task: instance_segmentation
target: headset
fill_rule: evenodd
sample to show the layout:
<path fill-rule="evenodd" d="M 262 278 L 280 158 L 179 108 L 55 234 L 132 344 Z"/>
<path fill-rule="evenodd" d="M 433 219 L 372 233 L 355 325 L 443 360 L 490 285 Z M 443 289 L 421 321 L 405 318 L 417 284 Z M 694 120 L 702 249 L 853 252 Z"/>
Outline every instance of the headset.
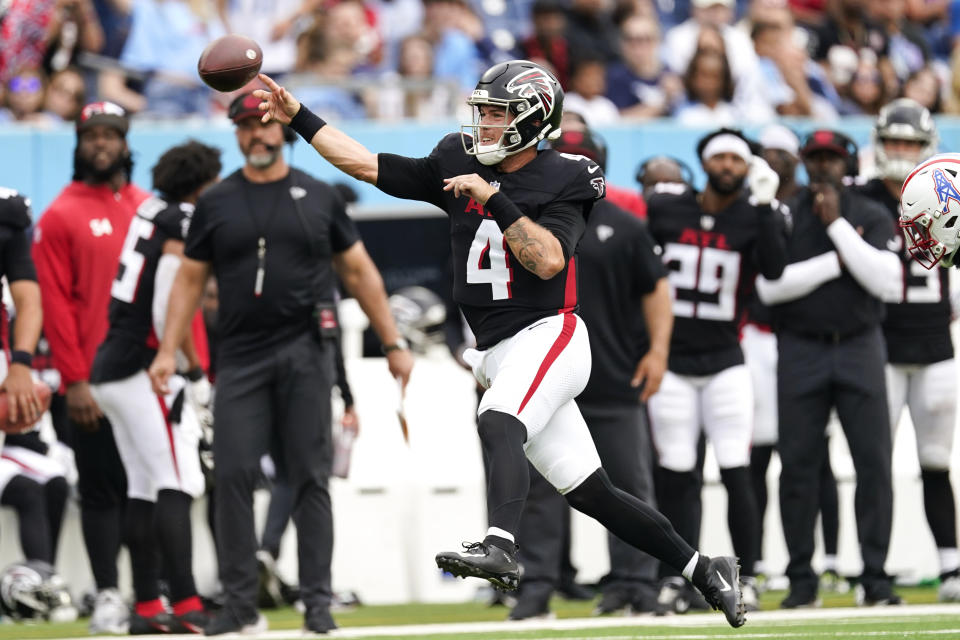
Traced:
<path fill-rule="evenodd" d="M 640 163 L 636 169 L 635 178 L 636 182 L 642 187 L 645 176 L 649 166 L 652 162 L 662 160 L 671 161 L 677 164 L 680 169 L 683 182 L 689 186 L 693 186 L 694 174 L 689 165 L 680 159 L 673 156 L 660 154 L 648 158 Z"/>

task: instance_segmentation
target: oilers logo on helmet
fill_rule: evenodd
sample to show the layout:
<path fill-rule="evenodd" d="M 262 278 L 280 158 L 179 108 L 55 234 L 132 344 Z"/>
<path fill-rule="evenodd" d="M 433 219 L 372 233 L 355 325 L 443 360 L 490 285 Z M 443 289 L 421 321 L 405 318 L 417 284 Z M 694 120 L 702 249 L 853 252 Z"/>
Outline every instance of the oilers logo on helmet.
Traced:
<path fill-rule="evenodd" d="M 938 169 L 933 170 L 932 175 L 935 186 L 935 190 L 939 203 L 943 205 L 943 213 L 950 213 L 950 199 L 960 204 L 960 194 L 957 189 L 944 173 L 943 169 Z"/>

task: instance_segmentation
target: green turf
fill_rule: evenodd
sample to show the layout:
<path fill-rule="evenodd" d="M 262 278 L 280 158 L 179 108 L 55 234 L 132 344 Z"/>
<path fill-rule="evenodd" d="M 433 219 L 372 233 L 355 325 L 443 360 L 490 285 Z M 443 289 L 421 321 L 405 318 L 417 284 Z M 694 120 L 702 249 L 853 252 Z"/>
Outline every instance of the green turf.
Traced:
<path fill-rule="evenodd" d="M 567 631 L 508 632 L 427 636 L 432 640 L 489 640 L 563 638 L 676 638 L 723 637 L 804 639 L 821 638 L 909 638 L 913 637 L 960 638 L 960 634 L 932 633 L 938 630 L 960 629 L 960 607 L 957 616 L 938 616 L 910 617 L 909 607 L 904 607 L 904 618 L 812 622 L 808 623 L 780 623 L 750 624 L 738 631 L 722 625 L 722 616 L 715 613 L 706 614 L 717 617 L 717 626 L 663 627 L 630 627 L 627 618 L 622 628 L 586 629 Z M 359 607 L 350 611 L 336 612 L 335 617 L 340 627 L 375 626 L 504 620 L 507 614 L 506 608 L 471 602 L 460 604 L 418 604 Z M 87 635 L 86 620 L 65 624 L 0 624 L 0 640 L 81 637 Z M 271 630 L 300 630 L 303 617 L 292 608 L 266 611 Z M 595 602 L 568 602 L 555 597 L 550 606 L 558 618 L 575 618 L 590 617 Z M 909 604 L 926 604 L 936 602 L 936 589 L 931 587 L 897 588 Z M 829 594 L 823 593 L 824 607 L 853 606 L 853 594 Z M 763 594 L 760 605 L 763 610 L 775 610 L 786 592 L 776 591 Z"/>

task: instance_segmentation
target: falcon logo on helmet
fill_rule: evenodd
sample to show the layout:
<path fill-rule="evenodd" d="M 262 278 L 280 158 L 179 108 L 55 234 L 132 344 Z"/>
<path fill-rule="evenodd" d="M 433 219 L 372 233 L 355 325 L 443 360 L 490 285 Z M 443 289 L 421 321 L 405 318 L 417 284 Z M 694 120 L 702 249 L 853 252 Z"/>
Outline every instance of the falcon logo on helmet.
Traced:
<path fill-rule="evenodd" d="M 951 266 L 955 263 L 960 245 L 960 213 L 950 210 L 952 201 L 960 205 L 960 190 L 957 185 L 960 172 L 960 154 L 940 154 L 917 166 L 904 181 L 901 193 L 900 224 L 905 237 L 907 250 L 914 259 L 928 269 L 938 265 Z"/>
<path fill-rule="evenodd" d="M 538 96 L 543 106 L 545 113 L 549 113 L 552 108 L 554 101 L 554 94 L 550 79 L 546 75 L 543 71 L 536 69 L 529 72 L 517 76 L 510 80 L 506 86 L 507 91 L 514 93 L 523 98 L 531 99 Z"/>
<path fill-rule="evenodd" d="M 465 153 L 475 156 L 483 165 L 491 166 L 500 163 L 504 158 L 534 146 L 544 139 L 553 140 L 559 136 L 563 102 L 563 91 L 555 77 L 539 65 L 526 60 L 510 60 L 493 66 L 482 75 L 467 103 L 474 108 L 473 123 L 460 128 Z M 504 109 L 503 122 L 489 122 L 484 106 Z"/>

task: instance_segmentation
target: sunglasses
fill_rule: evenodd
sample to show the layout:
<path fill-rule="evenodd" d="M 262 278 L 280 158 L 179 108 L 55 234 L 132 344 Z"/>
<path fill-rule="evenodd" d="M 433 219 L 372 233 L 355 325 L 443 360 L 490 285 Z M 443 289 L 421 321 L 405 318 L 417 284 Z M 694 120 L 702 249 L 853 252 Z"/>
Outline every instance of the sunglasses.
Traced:
<path fill-rule="evenodd" d="M 9 85 L 10 92 L 18 93 L 25 92 L 32 93 L 40 91 L 42 87 L 42 82 L 37 76 L 16 76 L 10 80 Z"/>

